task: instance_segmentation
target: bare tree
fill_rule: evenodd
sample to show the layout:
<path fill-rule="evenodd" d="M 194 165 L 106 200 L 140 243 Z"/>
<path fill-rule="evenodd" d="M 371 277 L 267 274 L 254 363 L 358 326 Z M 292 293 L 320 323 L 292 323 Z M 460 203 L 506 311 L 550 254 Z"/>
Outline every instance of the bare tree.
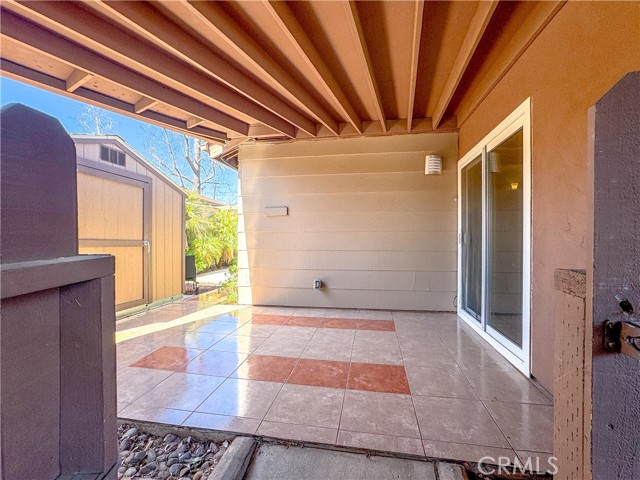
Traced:
<path fill-rule="evenodd" d="M 175 178 L 182 187 L 189 191 L 234 203 L 236 199 L 233 174 L 229 169 L 212 160 L 208 155 L 205 141 L 169 130 L 152 126 L 146 127 L 147 137 L 145 144 L 147 152 L 152 162 L 164 169 L 166 173 Z"/>
<path fill-rule="evenodd" d="M 100 108 L 91 105 L 85 104 L 83 109 L 77 114 L 75 119 L 82 129 L 83 133 L 96 135 L 115 134 L 117 129 L 117 122 L 113 116 L 108 112 Z"/>

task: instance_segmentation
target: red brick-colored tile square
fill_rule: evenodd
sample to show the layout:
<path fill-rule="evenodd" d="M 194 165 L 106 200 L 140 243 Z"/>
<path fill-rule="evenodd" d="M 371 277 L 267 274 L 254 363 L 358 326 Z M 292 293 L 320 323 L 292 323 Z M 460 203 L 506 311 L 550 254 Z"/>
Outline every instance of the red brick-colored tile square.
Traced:
<path fill-rule="evenodd" d="M 279 326 L 284 324 L 289 318 L 288 316 L 255 314 L 251 319 L 251 323 L 255 324 L 270 325 L 275 325 Z"/>
<path fill-rule="evenodd" d="M 227 352 L 223 351 L 207 350 L 190 362 L 180 367 L 180 371 L 188 373 L 226 377 L 236 370 L 241 363 L 247 358 L 247 354 L 236 352 Z"/>
<path fill-rule="evenodd" d="M 371 320 L 359 319 L 357 322 L 357 329 L 360 330 L 388 331 L 395 331 L 395 325 L 394 321 L 388 320 Z"/>
<path fill-rule="evenodd" d="M 150 368 L 166 370 L 179 371 L 190 361 L 197 357 L 201 353 L 200 350 L 188 349 L 181 347 L 177 347 L 165 346 L 158 349 L 134 362 L 129 366 L 136 367 Z"/>
<path fill-rule="evenodd" d="M 285 382 L 291 373 L 298 359 L 294 358 L 263 355 L 250 355 L 248 359 L 232 374 L 232 377 L 246 379 L 279 382 Z"/>
<path fill-rule="evenodd" d="M 346 388 L 349 371 L 349 362 L 330 361 L 309 359 L 300 359 L 294 369 L 287 383 L 293 384 L 337 388 Z"/>
<path fill-rule="evenodd" d="M 285 325 L 288 326 L 295 326 L 312 327 L 317 328 L 322 327 L 323 322 L 324 318 L 320 317 L 309 317 L 297 316 L 293 316 L 288 319 Z"/>
<path fill-rule="evenodd" d="M 404 367 L 393 365 L 372 364 L 358 363 L 352 363 L 347 386 L 348 389 L 387 393 L 410 394 L 409 386 Z"/>
<path fill-rule="evenodd" d="M 356 329 L 357 325 L 357 319 L 335 318 L 325 318 L 322 326 L 325 328 L 348 329 Z"/>

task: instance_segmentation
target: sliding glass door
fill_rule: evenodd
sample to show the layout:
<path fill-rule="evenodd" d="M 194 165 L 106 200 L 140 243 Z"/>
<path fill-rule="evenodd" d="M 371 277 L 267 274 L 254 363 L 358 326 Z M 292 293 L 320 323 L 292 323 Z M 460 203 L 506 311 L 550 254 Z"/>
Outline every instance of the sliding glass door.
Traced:
<path fill-rule="evenodd" d="M 529 325 L 530 197 L 530 151 L 529 106 L 527 101 L 461 160 L 459 166 L 459 314 L 500 352 L 525 374 L 529 375 Z"/>

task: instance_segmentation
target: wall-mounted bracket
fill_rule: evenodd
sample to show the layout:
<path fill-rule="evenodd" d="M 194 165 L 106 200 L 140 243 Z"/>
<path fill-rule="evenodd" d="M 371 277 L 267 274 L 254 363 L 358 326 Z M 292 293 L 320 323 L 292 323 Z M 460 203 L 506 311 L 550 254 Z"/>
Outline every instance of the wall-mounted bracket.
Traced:
<path fill-rule="evenodd" d="M 620 352 L 640 361 L 640 326 L 627 321 L 610 321 L 606 320 L 604 324 L 604 349 L 607 351 Z"/>

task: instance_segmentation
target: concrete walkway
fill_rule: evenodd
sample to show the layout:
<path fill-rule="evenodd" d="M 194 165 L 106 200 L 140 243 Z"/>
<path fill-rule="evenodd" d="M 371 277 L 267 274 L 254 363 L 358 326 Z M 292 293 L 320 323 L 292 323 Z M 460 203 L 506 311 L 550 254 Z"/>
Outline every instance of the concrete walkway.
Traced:
<path fill-rule="evenodd" d="M 227 276 L 228 272 L 228 269 L 221 269 L 215 271 L 204 273 L 197 275 L 197 282 L 204 284 L 212 284 L 219 285 L 226 281 Z"/>

